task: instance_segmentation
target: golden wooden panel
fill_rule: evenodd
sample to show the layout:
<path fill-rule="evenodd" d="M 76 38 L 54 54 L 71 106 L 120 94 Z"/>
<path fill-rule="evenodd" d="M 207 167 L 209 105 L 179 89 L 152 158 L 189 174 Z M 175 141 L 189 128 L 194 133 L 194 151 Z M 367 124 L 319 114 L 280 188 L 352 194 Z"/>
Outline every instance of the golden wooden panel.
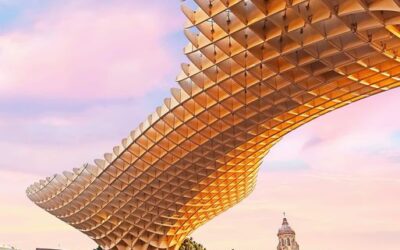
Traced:
<path fill-rule="evenodd" d="M 399 86 L 400 62 L 398 56 L 399 45 L 400 1 L 393 0 L 194 0 L 199 7 L 195 11 L 183 5 L 182 10 L 188 19 L 185 34 L 190 42 L 184 50 L 190 62 L 182 65 L 182 70 L 177 78 L 180 88 L 171 89 L 171 97 L 167 99 L 119 145 L 94 163 L 40 181 L 27 188 L 28 197 L 39 206 L 86 234 L 106 249 L 177 249 L 186 236 L 206 222 L 244 199 L 254 188 L 259 167 L 268 150 L 283 136 L 294 129 L 326 113 L 361 99 Z"/>

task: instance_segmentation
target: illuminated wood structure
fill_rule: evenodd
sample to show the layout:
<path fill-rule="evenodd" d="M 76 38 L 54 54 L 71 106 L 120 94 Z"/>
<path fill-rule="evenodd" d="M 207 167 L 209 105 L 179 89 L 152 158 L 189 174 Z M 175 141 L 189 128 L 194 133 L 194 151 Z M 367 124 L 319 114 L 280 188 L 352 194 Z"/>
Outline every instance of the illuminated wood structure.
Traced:
<path fill-rule="evenodd" d="M 42 208 L 86 234 L 106 249 L 177 249 L 185 237 L 201 225 L 244 199 L 254 188 L 259 167 L 268 150 L 285 134 L 323 114 L 361 99 L 399 86 L 400 69 L 399 48 L 400 0 L 195 0 L 198 7 L 195 11 L 184 5 L 182 9 L 188 20 L 185 33 L 190 43 L 184 50 L 190 62 L 182 65 L 182 71 L 177 78 L 180 88 L 172 89 L 170 97 L 119 145 L 93 164 L 39 181 L 28 188 L 27 193 L 30 199 Z"/>

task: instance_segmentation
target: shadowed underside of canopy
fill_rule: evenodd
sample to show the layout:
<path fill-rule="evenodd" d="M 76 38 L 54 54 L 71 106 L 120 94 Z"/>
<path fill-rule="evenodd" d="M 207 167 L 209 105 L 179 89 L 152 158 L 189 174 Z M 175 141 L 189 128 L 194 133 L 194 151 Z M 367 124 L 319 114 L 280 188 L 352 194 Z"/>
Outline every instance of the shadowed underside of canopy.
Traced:
<path fill-rule="evenodd" d="M 399 86 L 400 70 L 399 48 L 400 0 L 196 0 L 198 8 L 193 10 L 183 4 L 182 9 L 188 20 L 185 33 L 190 43 L 184 50 L 190 62 L 182 65 L 182 71 L 177 78 L 180 88 L 172 89 L 171 96 L 118 146 L 93 164 L 42 180 L 30 186 L 27 191 L 28 197 L 40 207 L 86 234 L 106 249 L 177 249 L 184 238 L 198 227 L 242 200 L 254 189 L 257 173 L 262 160 L 272 146 L 285 134 L 321 115 L 358 100 Z"/>

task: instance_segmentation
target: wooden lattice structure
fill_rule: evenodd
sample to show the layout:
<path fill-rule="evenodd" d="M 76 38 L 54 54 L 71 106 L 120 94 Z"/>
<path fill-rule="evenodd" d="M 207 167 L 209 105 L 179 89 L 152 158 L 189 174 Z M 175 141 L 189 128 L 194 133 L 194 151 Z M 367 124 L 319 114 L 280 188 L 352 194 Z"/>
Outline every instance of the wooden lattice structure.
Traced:
<path fill-rule="evenodd" d="M 323 114 L 361 99 L 399 86 L 400 72 L 399 46 L 400 0 L 195 0 L 198 6 L 195 11 L 184 5 L 182 9 L 188 20 L 185 33 L 190 43 L 184 50 L 190 62 L 182 65 L 182 71 L 177 78 L 180 88 L 172 89 L 171 96 L 119 145 L 95 163 L 39 181 L 28 188 L 27 193 L 30 199 L 42 208 L 86 234 L 106 249 L 176 249 L 187 235 L 206 222 L 244 199 L 254 188 L 259 167 L 268 150 L 285 134 Z"/>

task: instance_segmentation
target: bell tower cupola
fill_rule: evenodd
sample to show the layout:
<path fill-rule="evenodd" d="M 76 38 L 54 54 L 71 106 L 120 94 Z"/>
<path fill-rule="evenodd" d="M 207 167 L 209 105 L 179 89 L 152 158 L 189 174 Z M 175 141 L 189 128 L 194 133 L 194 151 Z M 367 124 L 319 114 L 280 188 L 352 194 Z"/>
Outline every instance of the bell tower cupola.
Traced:
<path fill-rule="evenodd" d="M 279 230 L 277 235 L 279 239 L 279 243 L 277 249 L 278 250 L 299 250 L 299 246 L 295 238 L 295 231 L 290 227 L 287 219 L 285 214 L 284 212 L 284 216 L 281 228 Z"/>

